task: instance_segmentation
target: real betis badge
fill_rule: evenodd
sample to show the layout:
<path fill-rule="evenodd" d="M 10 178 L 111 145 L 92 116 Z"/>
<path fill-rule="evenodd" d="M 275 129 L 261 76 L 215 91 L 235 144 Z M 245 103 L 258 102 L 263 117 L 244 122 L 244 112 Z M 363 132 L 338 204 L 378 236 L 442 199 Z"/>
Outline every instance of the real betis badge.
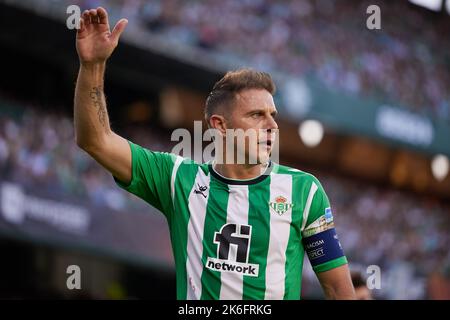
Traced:
<path fill-rule="evenodd" d="M 293 204 L 289 203 L 287 203 L 287 199 L 286 198 L 282 196 L 279 196 L 275 198 L 274 202 L 269 202 L 270 207 L 277 213 L 280 215 L 284 214 L 286 211 L 293 207 Z"/>

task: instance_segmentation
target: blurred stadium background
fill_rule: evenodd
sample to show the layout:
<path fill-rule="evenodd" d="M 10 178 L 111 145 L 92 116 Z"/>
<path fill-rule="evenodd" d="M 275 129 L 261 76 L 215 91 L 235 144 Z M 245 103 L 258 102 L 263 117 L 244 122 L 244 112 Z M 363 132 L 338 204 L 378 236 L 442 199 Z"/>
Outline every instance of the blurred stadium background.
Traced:
<path fill-rule="evenodd" d="M 75 32 L 66 28 L 67 6 L 77 4 L 83 10 L 101 5 L 108 10 L 112 24 L 124 16 L 130 22 L 108 66 L 105 85 L 112 126 L 116 131 L 135 142 L 155 150 L 169 151 L 177 143 L 170 140 L 172 129 L 183 127 L 192 129 L 194 120 L 202 120 L 204 100 L 213 84 L 228 69 L 249 66 L 267 71 L 274 75 L 278 88 L 276 102 L 280 112 L 280 145 L 281 162 L 313 173 L 320 179 L 330 197 L 339 235 L 352 269 L 365 274 L 368 265 L 381 266 L 382 288 L 372 292 L 377 299 L 450 299 L 450 177 L 449 173 L 450 137 L 450 1 L 428 1 L 427 9 L 409 1 L 291 0 L 280 1 L 260 0 L 113 0 L 109 1 L 45 0 L 0 1 L 0 241 L 0 298 L 175 299 L 175 277 L 168 230 L 163 216 L 150 206 L 117 188 L 109 174 L 75 146 L 72 122 L 73 94 L 78 65 L 75 47 Z M 305 263 L 302 297 L 307 299 L 324 297 L 309 264 Z M 71 264 L 79 265 L 82 272 L 82 290 L 68 290 L 66 268 Z M 367 6 L 377 4 L 381 10 L 381 30 L 366 29 Z"/>

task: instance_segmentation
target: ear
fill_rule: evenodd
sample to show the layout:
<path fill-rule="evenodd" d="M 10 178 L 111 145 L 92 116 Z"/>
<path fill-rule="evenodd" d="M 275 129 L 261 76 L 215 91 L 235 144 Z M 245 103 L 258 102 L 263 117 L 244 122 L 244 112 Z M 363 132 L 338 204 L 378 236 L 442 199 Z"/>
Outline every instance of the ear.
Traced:
<path fill-rule="evenodd" d="M 209 119 L 209 123 L 208 123 L 210 127 L 219 131 L 224 136 L 225 136 L 227 127 L 226 119 L 223 116 L 214 114 L 216 115 L 212 115 Z"/>

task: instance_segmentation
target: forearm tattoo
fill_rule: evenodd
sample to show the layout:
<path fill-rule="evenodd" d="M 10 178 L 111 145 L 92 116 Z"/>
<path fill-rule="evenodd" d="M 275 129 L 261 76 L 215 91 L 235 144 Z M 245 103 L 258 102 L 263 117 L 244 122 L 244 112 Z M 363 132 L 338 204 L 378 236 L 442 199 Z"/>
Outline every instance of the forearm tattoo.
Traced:
<path fill-rule="evenodd" d="M 93 105 L 97 110 L 99 121 L 104 128 L 107 129 L 108 127 L 108 117 L 107 113 L 106 106 L 103 99 L 103 87 L 101 86 L 95 86 L 97 87 L 93 87 L 90 93 L 90 96 L 93 103 Z"/>

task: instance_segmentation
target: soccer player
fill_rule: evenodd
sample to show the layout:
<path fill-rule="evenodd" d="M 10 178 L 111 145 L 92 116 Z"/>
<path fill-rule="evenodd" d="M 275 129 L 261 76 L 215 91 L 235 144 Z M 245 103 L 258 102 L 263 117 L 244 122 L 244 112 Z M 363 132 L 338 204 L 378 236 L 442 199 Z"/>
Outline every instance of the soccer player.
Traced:
<path fill-rule="evenodd" d="M 227 130 L 258 131 L 253 139 L 247 135 L 244 145 L 233 146 L 237 154 L 244 155 L 244 163 L 218 161 L 202 164 L 171 154 L 148 150 L 119 136 L 110 128 L 103 87 L 106 61 L 113 52 L 127 23 L 125 19 L 120 20 L 110 33 L 107 13 L 102 7 L 85 11 L 77 34 L 76 45 L 80 61 L 80 68 L 75 92 L 74 117 L 77 144 L 111 173 L 119 186 L 141 198 L 162 212 L 168 221 L 176 269 L 177 299 L 300 299 L 303 259 L 306 252 L 328 299 L 351 299 L 355 297 L 346 258 L 336 235 L 329 201 L 319 181 L 310 174 L 272 162 L 269 158 L 278 126 L 275 120 L 276 110 L 272 96 L 275 90 L 271 77 L 266 73 L 245 69 L 229 72 L 215 85 L 206 102 L 205 116 L 209 126 L 219 133 L 215 141 L 227 144 Z M 215 155 L 226 157 L 227 147 Z M 257 154 L 250 146 L 252 141 L 258 145 Z M 250 158 L 257 160 L 250 164 Z"/>

